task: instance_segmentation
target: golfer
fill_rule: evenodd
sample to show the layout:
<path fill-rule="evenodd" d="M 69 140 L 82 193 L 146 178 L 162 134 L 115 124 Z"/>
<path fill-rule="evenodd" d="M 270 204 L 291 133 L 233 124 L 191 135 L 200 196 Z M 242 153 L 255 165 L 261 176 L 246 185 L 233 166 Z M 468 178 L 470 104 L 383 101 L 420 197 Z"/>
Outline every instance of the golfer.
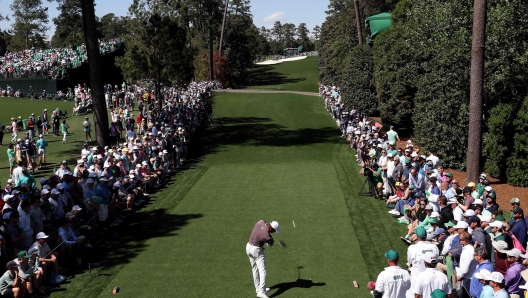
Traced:
<path fill-rule="evenodd" d="M 266 277 L 266 266 L 264 250 L 264 242 L 271 246 L 274 244 L 274 240 L 270 234 L 274 232 L 280 233 L 278 222 L 274 221 L 267 223 L 263 220 L 259 220 L 255 225 L 253 229 L 246 247 L 246 252 L 249 258 L 251 264 L 255 288 L 256 289 L 257 297 L 263 298 L 264 297 L 269 297 L 265 294 L 270 289 L 265 287 Z"/>
<path fill-rule="evenodd" d="M 407 270 L 405 270 L 398 266 L 399 256 L 398 252 L 392 249 L 383 254 L 387 261 L 388 266 L 378 276 L 373 296 L 377 298 L 405 298 L 407 292 L 411 286 L 411 281 L 410 276 Z"/>

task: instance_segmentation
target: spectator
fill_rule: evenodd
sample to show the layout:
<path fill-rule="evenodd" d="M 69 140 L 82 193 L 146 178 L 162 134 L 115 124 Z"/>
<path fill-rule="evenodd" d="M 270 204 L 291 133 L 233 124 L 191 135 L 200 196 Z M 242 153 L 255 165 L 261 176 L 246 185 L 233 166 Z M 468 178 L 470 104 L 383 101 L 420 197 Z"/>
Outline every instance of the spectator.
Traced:
<path fill-rule="evenodd" d="M 474 258 L 477 264 L 476 268 L 470 282 L 469 292 L 472 297 L 479 297 L 483 290 L 485 284 L 481 282 L 482 278 L 482 275 L 486 276 L 491 273 L 494 269 L 493 265 L 489 262 L 489 255 L 487 251 L 484 247 L 477 247 L 474 252 Z"/>
<path fill-rule="evenodd" d="M 410 277 L 409 273 L 405 270 L 398 266 L 399 256 L 398 252 L 391 249 L 384 254 L 384 256 L 387 260 L 388 267 L 385 268 L 378 276 L 376 282 L 376 286 L 374 291 L 383 296 L 379 296 L 386 298 L 392 297 L 397 298 L 406 298 L 406 292 L 410 289 L 411 283 Z"/>
<path fill-rule="evenodd" d="M 425 269 L 423 273 L 414 278 L 411 288 L 416 297 L 419 298 L 431 297 L 431 293 L 437 289 L 441 290 L 448 295 L 451 295 L 451 289 L 446 275 L 436 269 L 437 259 L 437 255 L 431 252 L 426 252 L 422 257 Z"/>

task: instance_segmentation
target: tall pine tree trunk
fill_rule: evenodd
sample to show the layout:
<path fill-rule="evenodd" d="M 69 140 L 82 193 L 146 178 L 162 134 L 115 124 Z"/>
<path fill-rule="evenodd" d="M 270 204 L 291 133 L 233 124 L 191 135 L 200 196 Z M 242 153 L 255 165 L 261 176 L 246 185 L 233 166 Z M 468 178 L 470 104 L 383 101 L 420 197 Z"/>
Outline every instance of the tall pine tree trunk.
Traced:
<path fill-rule="evenodd" d="M 89 73 L 91 90 L 91 94 L 94 106 L 93 113 L 95 130 L 97 145 L 103 147 L 110 144 L 109 126 L 108 117 L 103 87 L 103 72 L 102 63 L 99 51 L 98 38 L 96 28 L 94 5 L 94 0 L 80 0 L 82 11 L 83 26 L 88 59 L 89 63 Z"/>

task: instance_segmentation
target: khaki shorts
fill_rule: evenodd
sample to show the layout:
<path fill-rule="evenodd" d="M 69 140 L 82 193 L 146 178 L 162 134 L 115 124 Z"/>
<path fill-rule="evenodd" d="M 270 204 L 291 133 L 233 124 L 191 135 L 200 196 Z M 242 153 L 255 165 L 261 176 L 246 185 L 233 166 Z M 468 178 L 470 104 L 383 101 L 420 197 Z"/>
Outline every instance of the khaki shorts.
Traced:
<path fill-rule="evenodd" d="M 100 204 L 99 207 L 100 207 L 98 211 L 99 221 L 106 221 L 104 220 L 108 219 L 108 205 L 102 204 Z"/>

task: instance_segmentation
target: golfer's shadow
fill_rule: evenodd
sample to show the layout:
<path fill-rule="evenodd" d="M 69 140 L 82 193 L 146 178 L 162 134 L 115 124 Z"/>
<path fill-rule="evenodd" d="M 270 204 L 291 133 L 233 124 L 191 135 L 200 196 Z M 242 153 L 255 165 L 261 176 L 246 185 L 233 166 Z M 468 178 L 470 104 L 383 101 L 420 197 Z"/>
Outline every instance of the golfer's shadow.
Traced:
<path fill-rule="evenodd" d="M 327 284 L 325 283 L 315 283 L 310 280 L 300 279 L 295 280 L 297 281 L 281 283 L 275 285 L 270 288 L 271 290 L 277 289 L 277 291 L 270 296 L 268 297 L 276 297 L 282 294 L 288 290 L 294 288 L 308 288 L 315 287 L 324 286 Z"/>

